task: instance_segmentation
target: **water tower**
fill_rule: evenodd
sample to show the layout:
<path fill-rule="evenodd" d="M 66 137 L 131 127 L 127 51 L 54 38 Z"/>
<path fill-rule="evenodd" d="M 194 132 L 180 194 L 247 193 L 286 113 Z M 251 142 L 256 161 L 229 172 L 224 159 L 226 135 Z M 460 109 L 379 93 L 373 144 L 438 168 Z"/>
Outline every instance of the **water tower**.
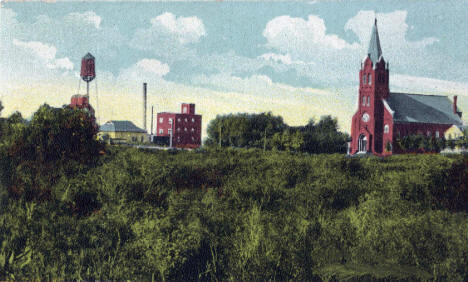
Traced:
<path fill-rule="evenodd" d="M 71 98 L 70 108 L 74 108 L 85 109 L 94 117 L 95 112 L 93 108 L 90 104 L 89 89 L 89 83 L 96 78 L 95 65 L 95 57 L 88 52 L 82 59 L 81 64 L 81 73 L 80 75 L 82 80 L 87 83 L 86 95 L 79 95 L 80 89 L 80 85 L 81 79 L 80 81 L 78 87 L 78 94 L 73 95 Z M 98 107 L 98 102 L 97 83 L 96 86 L 96 104 Z"/>
<path fill-rule="evenodd" d="M 81 65 L 81 77 L 87 84 L 87 90 L 86 95 L 89 96 L 89 83 L 96 77 L 95 68 L 95 57 L 89 53 L 88 53 L 82 58 Z"/>

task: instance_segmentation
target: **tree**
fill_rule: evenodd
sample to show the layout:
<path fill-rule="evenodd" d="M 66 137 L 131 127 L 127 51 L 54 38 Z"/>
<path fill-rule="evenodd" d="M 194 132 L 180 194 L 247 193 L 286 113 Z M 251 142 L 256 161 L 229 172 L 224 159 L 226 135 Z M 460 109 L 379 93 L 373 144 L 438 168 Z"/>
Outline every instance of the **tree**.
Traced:
<path fill-rule="evenodd" d="M 62 175 L 70 176 L 78 171 L 96 163 L 100 152 L 103 148 L 103 144 L 96 140 L 97 128 L 93 117 L 83 110 L 75 110 L 67 107 L 61 108 L 53 108 L 45 104 L 34 114 L 30 122 L 26 122 L 19 113 L 15 113 L 7 119 L 6 134 L 2 141 L 6 149 L 6 161 L 2 162 L 4 172 L 1 180 L 5 186 L 10 189 L 10 194 L 18 196 L 25 195 L 27 199 L 49 197 L 50 188 Z"/>

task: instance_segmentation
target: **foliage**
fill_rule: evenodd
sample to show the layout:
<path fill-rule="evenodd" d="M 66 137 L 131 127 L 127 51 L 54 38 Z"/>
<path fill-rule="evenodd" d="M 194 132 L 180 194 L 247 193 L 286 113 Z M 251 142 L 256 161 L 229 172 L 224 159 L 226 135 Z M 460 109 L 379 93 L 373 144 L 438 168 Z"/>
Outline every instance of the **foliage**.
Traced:
<path fill-rule="evenodd" d="M 249 147 L 295 152 L 324 153 L 346 152 L 346 143 L 349 138 L 347 135 L 338 131 L 337 119 L 324 115 L 316 125 L 313 119 L 306 126 L 292 127 L 285 124 L 280 116 L 274 116 L 270 113 L 262 113 L 260 114 L 242 114 L 218 116 L 210 122 L 207 130 L 208 136 L 206 143 L 209 146 L 216 146 Z"/>
<path fill-rule="evenodd" d="M 279 151 L 266 154 L 260 149 L 205 149 L 189 152 L 143 151 L 113 147 L 101 158 L 100 165 L 69 177 L 63 177 L 50 187 L 52 192 L 50 201 L 36 203 L 10 198 L 0 213 L 0 279 L 49 279 L 174 280 L 178 281 L 197 280 L 318 280 L 439 280 L 462 281 L 467 279 L 468 241 L 468 158 L 463 156 L 405 155 L 386 158 L 349 158 L 343 155 L 312 155 L 290 154 Z"/>
<path fill-rule="evenodd" d="M 341 143 L 326 145 L 327 136 L 339 136 L 335 120 L 327 118 L 316 124 L 311 122 L 304 128 L 285 127 L 269 135 L 282 148 L 264 152 L 261 138 L 266 128 L 260 126 L 251 148 L 207 147 L 192 151 L 146 151 L 133 148 L 107 147 L 104 155 L 99 155 L 100 144 L 94 138 L 95 129 L 82 112 L 43 106 L 28 123 L 17 113 L 2 121 L 1 155 L 0 264 L 0 280 L 56 280 L 259 281 L 334 281 L 339 280 L 362 281 L 468 281 L 468 156 L 449 156 L 435 155 L 398 155 L 385 158 L 351 158 L 341 154 L 302 154 L 300 150 L 330 150 Z M 48 192 L 48 197 L 25 197 L 35 187 Z M 243 144 L 234 135 L 222 140 L 223 144 Z M 74 149 L 51 141 L 60 140 L 74 144 Z M 299 138 L 308 134 L 315 137 L 316 143 Z M 261 117 L 281 124 L 280 120 L 266 115 Z M 13 186 L 24 194 L 7 193 Z"/>
<path fill-rule="evenodd" d="M 2 170 L 0 182 L 9 190 L 10 194 L 30 200 L 35 199 L 48 199 L 50 192 L 50 186 L 57 182 L 62 176 L 68 177 L 98 162 L 99 151 L 104 147 L 95 139 L 97 128 L 92 118 L 85 112 L 81 110 L 74 110 L 67 107 L 61 108 L 53 108 L 47 105 L 42 105 L 29 121 L 24 120 L 19 112 L 15 113 L 1 123 L 3 136 L 0 140 L 0 150 L 3 157 L 0 165 Z"/>
<path fill-rule="evenodd" d="M 401 151 L 410 152 L 439 152 L 447 146 L 452 147 L 452 144 L 449 140 L 448 145 L 443 138 L 430 137 L 420 134 L 414 135 L 408 135 L 400 138 L 400 137 L 396 138 L 395 142 L 397 150 Z"/>

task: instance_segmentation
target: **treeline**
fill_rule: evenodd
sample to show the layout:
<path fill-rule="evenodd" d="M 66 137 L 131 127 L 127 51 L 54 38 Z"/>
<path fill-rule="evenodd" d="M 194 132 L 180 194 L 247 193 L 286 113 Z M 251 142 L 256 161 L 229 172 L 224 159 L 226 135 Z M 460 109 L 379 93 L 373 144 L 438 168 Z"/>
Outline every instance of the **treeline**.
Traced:
<path fill-rule="evenodd" d="M 317 124 L 312 118 L 305 126 L 292 127 L 287 125 L 280 116 L 274 116 L 270 113 L 252 114 L 239 114 L 219 115 L 209 123 L 207 130 L 208 137 L 205 145 L 210 146 L 246 148 L 260 148 L 264 150 L 274 150 L 298 152 L 319 153 L 346 153 L 347 143 L 350 140 L 348 135 L 339 131 L 336 118 L 329 116 L 323 116 Z"/>
<path fill-rule="evenodd" d="M 104 147 L 94 139 L 95 127 L 86 112 L 42 106 L 29 122 L 16 115 L 2 121 L 0 147 L 2 166 L 0 182 L 0 280 L 56 279 L 60 280 L 253 281 L 334 281 L 339 280 L 362 281 L 468 281 L 468 157 L 461 155 L 447 157 L 439 155 L 403 155 L 384 158 L 349 158 L 342 154 L 293 154 L 281 151 L 264 152 L 262 148 L 204 148 L 192 151 L 144 151 L 130 148 Z"/>

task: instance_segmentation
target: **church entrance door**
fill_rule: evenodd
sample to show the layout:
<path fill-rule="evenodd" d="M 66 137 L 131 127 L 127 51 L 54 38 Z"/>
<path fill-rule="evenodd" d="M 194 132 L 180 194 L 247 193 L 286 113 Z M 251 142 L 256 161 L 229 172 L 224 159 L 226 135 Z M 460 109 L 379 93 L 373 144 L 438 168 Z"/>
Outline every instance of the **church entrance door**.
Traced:
<path fill-rule="evenodd" d="M 367 137 L 365 135 L 361 134 L 359 137 L 358 142 L 358 152 L 362 153 L 363 152 L 367 152 Z"/>

